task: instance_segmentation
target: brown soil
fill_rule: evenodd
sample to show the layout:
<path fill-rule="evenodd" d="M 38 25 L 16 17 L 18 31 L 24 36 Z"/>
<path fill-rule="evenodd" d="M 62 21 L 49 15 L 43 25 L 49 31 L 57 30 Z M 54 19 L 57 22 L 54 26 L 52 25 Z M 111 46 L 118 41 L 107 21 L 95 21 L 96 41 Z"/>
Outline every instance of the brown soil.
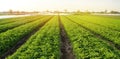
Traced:
<path fill-rule="evenodd" d="M 61 58 L 59 59 L 75 59 L 74 55 L 73 54 L 73 50 L 68 37 L 67 38 L 67 34 L 62 23 L 60 19 L 60 16 L 58 17 L 59 21 L 60 30 L 61 42 L 61 50 L 60 48 L 61 52 Z"/>

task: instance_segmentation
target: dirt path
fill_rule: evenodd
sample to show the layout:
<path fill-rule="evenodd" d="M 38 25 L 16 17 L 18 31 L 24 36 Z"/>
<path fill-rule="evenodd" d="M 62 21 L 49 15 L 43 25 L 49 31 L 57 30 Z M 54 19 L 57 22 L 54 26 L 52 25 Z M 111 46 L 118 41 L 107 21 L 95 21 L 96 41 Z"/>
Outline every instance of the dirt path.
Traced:
<path fill-rule="evenodd" d="M 75 59 L 73 53 L 73 51 L 71 50 L 73 50 L 68 37 L 67 38 L 67 34 L 62 23 L 60 19 L 60 16 L 58 16 L 60 29 L 61 43 L 61 50 L 60 48 L 61 52 L 61 58 L 59 59 Z"/>
<path fill-rule="evenodd" d="M 120 50 L 120 46 L 116 44 L 111 41 L 109 40 L 111 39 L 109 39 L 98 33 L 97 33 L 94 31 L 78 23 L 77 23 L 69 18 L 67 17 L 65 17 L 71 21 L 71 22 L 75 23 L 81 27 L 92 33 L 94 36 L 104 41 L 110 45 L 110 46 L 119 50 Z"/>
<path fill-rule="evenodd" d="M 33 35 L 39 30 L 40 30 L 40 28 L 46 24 L 51 18 L 52 20 L 52 17 L 49 18 L 49 19 L 44 22 L 39 24 L 39 26 L 35 28 L 32 32 L 28 34 L 24 37 L 18 42 L 15 44 L 17 45 L 15 45 L 10 49 L 1 56 L 0 59 L 4 59 L 8 56 L 14 54 L 12 53 L 16 52 L 16 50 L 20 47 Z"/>

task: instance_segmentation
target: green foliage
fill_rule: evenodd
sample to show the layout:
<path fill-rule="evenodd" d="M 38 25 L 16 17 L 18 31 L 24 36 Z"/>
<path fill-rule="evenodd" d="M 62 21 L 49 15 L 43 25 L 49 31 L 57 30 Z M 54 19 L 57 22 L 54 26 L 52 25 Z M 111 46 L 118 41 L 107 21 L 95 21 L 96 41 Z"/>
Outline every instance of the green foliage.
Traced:
<path fill-rule="evenodd" d="M 52 19 L 43 27 L 34 35 L 32 36 L 31 37 L 22 47 L 18 49 L 16 53 L 11 56 L 10 56 L 6 59 L 16 59 L 14 58 L 18 59 L 22 58 L 23 59 L 59 59 L 60 57 L 60 48 L 59 50 L 60 46 L 59 41 L 60 40 L 59 33 L 60 30 L 59 29 L 58 21 L 57 17 L 55 17 Z"/>
<path fill-rule="evenodd" d="M 62 23 L 64 24 L 65 30 L 66 30 L 69 37 L 72 45 L 73 47 L 73 51 L 75 55 L 76 59 L 119 59 L 120 57 L 119 58 L 120 53 L 119 51 L 114 48 L 113 48 L 105 42 L 99 39 L 92 34 L 88 31 L 76 24 L 70 21 L 66 18 L 65 17 L 61 17 L 62 19 Z M 79 23 L 81 22 L 76 19 L 77 18 L 72 18 L 71 16 L 71 19 Z M 93 28 L 92 26 L 91 28 Z"/>
<path fill-rule="evenodd" d="M 80 17 L 77 16 L 75 17 L 74 17 L 74 21 L 86 27 L 86 28 L 90 28 L 89 29 L 94 31 L 95 32 L 100 34 L 106 38 L 110 39 L 108 40 L 114 42 L 114 44 L 116 44 L 120 46 L 120 31 L 119 33 L 120 27 L 119 29 L 120 23 L 119 25 L 120 21 L 120 20 L 116 20 L 112 18 L 103 17 L 102 19 L 102 17 L 94 16 L 90 16 L 86 17 L 88 16 L 84 17 L 83 15 L 83 18 L 79 16 Z M 72 18 L 73 18 L 73 17 L 69 17 Z"/>
<path fill-rule="evenodd" d="M 30 22 L 34 21 L 39 19 L 40 17 L 37 16 L 36 18 L 35 15 L 32 19 L 32 17 L 27 18 L 26 16 L 25 18 L 18 21 L 17 20 L 19 19 L 14 19 L 15 22 L 8 23 L 9 24 L 0 25 L 0 32 L 4 32 L 5 31 L 13 28 L 18 26 L 23 25 Z M 17 21 L 15 21 L 15 20 L 16 20 Z"/>
<path fill-rule="evenodd" d="M 34 17 L 38 17 L 36 16 L 28 16 L 26 17 L 22 17 L 10 18 L 0 19 L 0 25 L 7 24 L 13 22 L 24 20 L 29 18 L 29 19 Z"/>
<path fill-rule="evenodd" d="M 0 55 L 4 53 L 6 51 L 12 47 L 21 39 L 32 31 L 37 27 L 40 25 L 38 24 L 40 24 L 46 20 L 47 20 L 48 17 L 45 17 L 45 19 L 37 20 L 27 24 L 20 26 L 15 28 L 2 33 L 0 33 Z"/>
<path fill-rule="evenodd" d="M 89 29 L 103 36 L 109 39 L 104 39 L 110 41 L 119 46 L 120 46 L 120 23 L 120 17 L 118 16 L 105 16 L 87 15 L 71 15 L 66 17 L 70 18 L 73 22 L 72 22 L 64 16 L 61 16 L 61 20 L 64 26 L 68 36 L 70 40 L 70 42 L 73 48 L 73 54 L 74 54 L 76 59 L 120 59 L 120 51 L 113 46 L 111 45 L 107 42 L 103 40 L 102 40 L 95 35 L 93 35 L 93 33 L 89 31 Z M 60 59 L 61 54 L 60 49 L 60 31 L 58 19 L 58 16 L 56 16 L 53 18 L 48 22 L 38 31 L 27 40 L 27 42 L 20 47 L 13 55 L 7 57 L 6 59 Z M 38 16 L 29 17 L 31 18 L 33 19 L 26 18 L 24 21 L 19 20 L 20 23 L 18 23 L 16 19 L 4 20 L 6 21 L 0 20 L 0 24 L 3 24 L 0 28 L 1 29 L 5 30 L 6 29 L 20 25 L 22 26 L 20 26 L 2 33 L 0 33 L 0 55 L 4 53 L 14 45 L 22 38 L 28 34 L 36 28 L 40 24 L 45 22 L 50 16 L 45 16 L 42 20 L 36 19 L 40 17 Z M 78 25 L 79 24 L 87 28 L 88 28 L 87 30 L 84 28 Z M 10 22 L 12 22 L 7 24 L 4 23 Z M 21 24 L 25 24 L 26 25 L 21 25 Z M 76 23 L 74 23 L 75 21 Z M 77 22 L 78 24 L 76 24 Z M 3 28 L 1 27 L 3 26 Z M 29 22 L 31 23 L 28 23 Z"/>

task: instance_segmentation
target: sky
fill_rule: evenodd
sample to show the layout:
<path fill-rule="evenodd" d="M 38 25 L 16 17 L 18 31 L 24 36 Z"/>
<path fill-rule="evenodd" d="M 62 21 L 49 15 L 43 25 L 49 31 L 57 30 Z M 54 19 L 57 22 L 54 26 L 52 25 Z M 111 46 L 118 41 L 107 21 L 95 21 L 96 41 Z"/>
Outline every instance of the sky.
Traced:
<path fill-rule="evenodd" d="M 120 0 L 0 0 L 0 11 L 7 11 L 11 9 L 15 11 L 19 11 L 17 10 L 22 11 L 47 11 L 45 10 L 54 11 L 52 10 L 64 11 L 66 9 L 69 11 L 73 11 L 78 10 L 85 11 L 89 10 L 87 11 L 102 11 L 107 10 L 112 11 L 110 10 L 120 11 Z"/>

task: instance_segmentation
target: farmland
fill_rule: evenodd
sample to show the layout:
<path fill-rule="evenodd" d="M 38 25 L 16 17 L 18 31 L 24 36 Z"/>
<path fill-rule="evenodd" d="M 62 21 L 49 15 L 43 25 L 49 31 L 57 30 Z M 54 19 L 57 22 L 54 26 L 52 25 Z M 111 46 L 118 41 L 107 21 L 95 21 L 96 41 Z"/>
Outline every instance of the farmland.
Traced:
<path fill-rule="evenodd" d="M 96 15 L 39 15 L 35 16 L 29 16 L 13 18 L 1 19 L 0 22 L 0 59 L 120 59 L 120 16 L 114 16 Z"/>

